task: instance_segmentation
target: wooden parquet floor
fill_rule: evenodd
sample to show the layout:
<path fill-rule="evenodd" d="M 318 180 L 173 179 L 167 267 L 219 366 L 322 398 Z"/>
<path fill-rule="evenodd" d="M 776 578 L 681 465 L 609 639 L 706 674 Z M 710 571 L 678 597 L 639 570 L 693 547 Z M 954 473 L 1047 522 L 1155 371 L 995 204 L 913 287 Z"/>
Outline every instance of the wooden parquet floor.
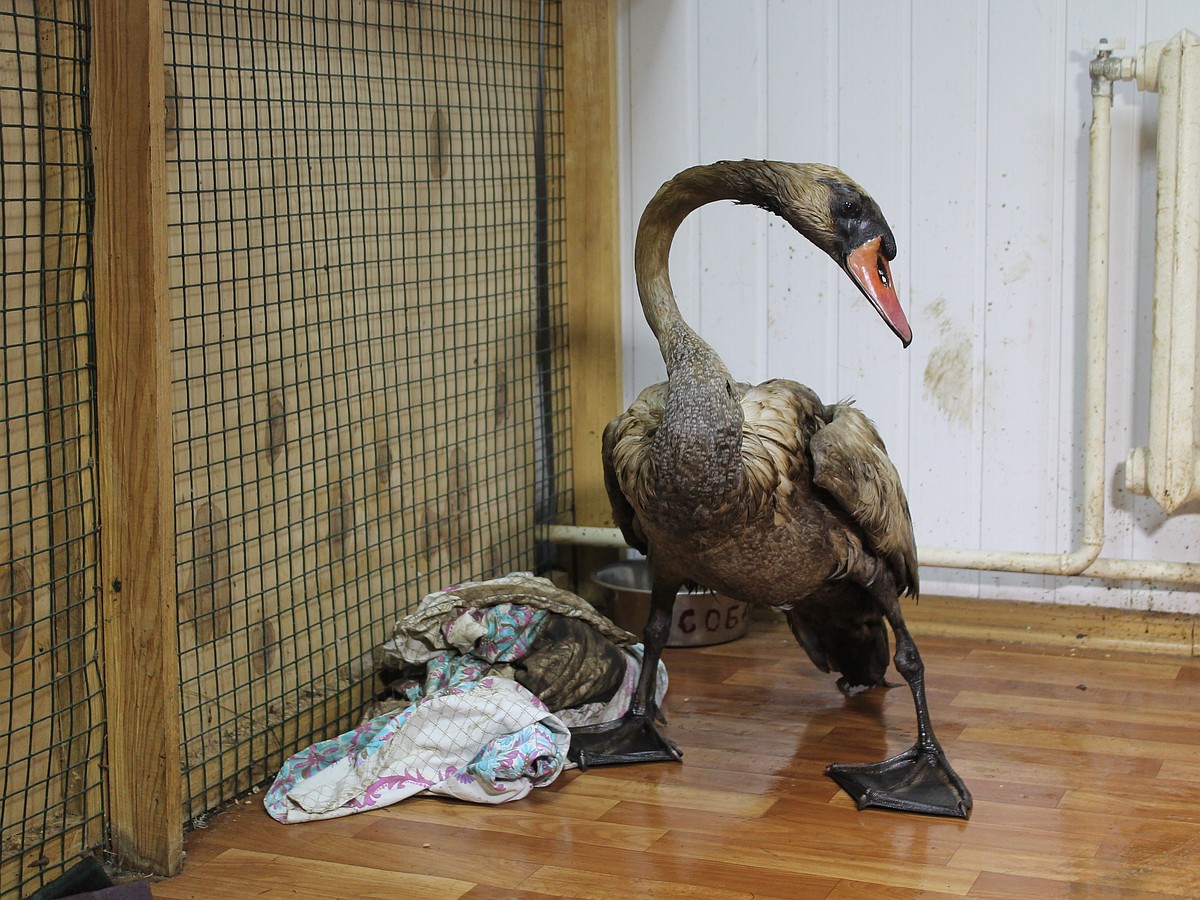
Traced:
<path fill-rule="evenodd" d="M 153 885 L 154 898 L 348 898 L 651 897 L 890 898 L 915 896 L 1020 897 L 1200 897 L 1200 659 L 1052 648 L 916 636 L 926 662 L 933 721 L 950 758 L 975 795 L 974 813 L 967 822 L 857 809 L 822 772 L 826 762 L 877 760 L 907 747 L 915 734 L 911 697 L 904 687 L 843 698 L 829 676 L 816 671 L 780 623 L 757 621 L 746 639 L 710 648 L 667 651 L 669 731 L 685 751 L 685 761 L 566 772 L 553 784 L 509 805 L 489 807 L 418 797 L 383 810 L 326 822 L 282 826 L 267 817 L 257 800 L 227 812 L 188 836 L 183 874 Z"/>

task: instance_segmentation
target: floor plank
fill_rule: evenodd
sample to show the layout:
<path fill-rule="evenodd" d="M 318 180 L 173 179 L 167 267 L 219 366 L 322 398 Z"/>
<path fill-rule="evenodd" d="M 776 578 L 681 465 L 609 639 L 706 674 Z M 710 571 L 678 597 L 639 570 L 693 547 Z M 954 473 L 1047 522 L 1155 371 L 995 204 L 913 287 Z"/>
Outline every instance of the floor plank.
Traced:
<path fill-rule="evenodd" d="M 157 885 L 154 897 L 175 898 L 249 896 L 238 892 L 245 889 L 247 872 L 259 886 L 252 896 L 269 898 L 305 896 L 327 898 L 344 897 L 389 899 L 398 897 L 419 900 L 429 897 L 459 898 L 473 888 L 472 882 L 382 870 L 376 866 L 358 866 L 229 847 L 205 864 L 205 876 L 202 885 L 187 885 L 181 880 Z"/>
<path fill-rule="evenodd" d="M 1186 897 L 1200 894 L 1200 660 L 1080 647 L 1051 647 L 917 635 L 927 667 L 932 718 L 950 759 L 975 793 L 975 810 L 969 822 L 873 811 L 862 812 L 823 774 L 826 763 L 878 760 L 910 745 L 915 727 L 911 696 L 905 687 L 842 696 L 829 676 L 814 669 L 779 622 L 755 621 L 747 638 L 716 647 L 669 650 L 668 732 L 684 747 L 684 762 L 573 771 L 512 805 L 485 807 L 426 797 L 342 819 L 283 827 L 266 817 L 257 795 L 188 836 L 183 874 L 152 886 L 156 898 L 342 897 L 511 898 L 636 896 L 760 898 L 943 897 Z"/>

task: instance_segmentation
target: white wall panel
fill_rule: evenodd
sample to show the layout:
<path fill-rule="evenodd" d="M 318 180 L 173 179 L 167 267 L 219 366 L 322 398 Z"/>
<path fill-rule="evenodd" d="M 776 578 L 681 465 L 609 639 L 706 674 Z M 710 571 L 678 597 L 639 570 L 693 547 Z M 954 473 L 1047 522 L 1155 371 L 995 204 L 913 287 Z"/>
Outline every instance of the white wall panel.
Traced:
<path fill-rule="evenodd" d="M 621 21 L 625 253 L 626 395 L 663 376 L 657 347 L 642 321 L 630 269 L 633 231 L 643 206 L 661 182 L 689 164 L 757 155 L 839 165 L 877 197 L 896 235 L 900 251 L 893 268 L 915 338 L 906 352 L 830 260 L 772 216 L 726 204 L 700 211 L 679 232 L 671 273 L 682 309 L 743 381 L 792 376 L 832 400 L 852 395 L 877 423 L 906 482 L 920 546 L 1064 552 L 1080 539 L 1086 205 L 1090 103 L 1087 63 L 1100 36 L 1125 39 L 1125 55 L 1187 27 L 1200 32 L 1200 7 L 1192 0 L 925 0 L 883 4 L 869 0 L 626 0 Z M 1145 439 L 1149 384 L 1155 99 L 1122 82 L 1115 87 L 1108 439 L 1107 557 L 1200 560 L 1200 509 L 1166 518 L 1152 501 L 1123 491 L 1125 453 Z M 1200 611 L 1200 593 L 1166 586 L 924 568 L 923 588 L 933 593 Z"/>
<path fill-rule="evenodd" d="M 1088 133 L 1091 111 L 1090 82 L 1086 71 L 1097 38 L 1124 36 L 1129 54 L 1142 42 L 1140 27 L 1144 4 L 1130 0 L 1103 0 L 1068 4 L 1065 23 L 1064 132 L 1063 174 L 1060 191 L 1064 199 L 1063 243 L 1064 249 L 1063 366 L 1059 389 L 1064 430 L 1059 452 L 1058 491 L 1069 499 L 1080 496 L 1082 488 L 1082 419 L 1084 404 L 1082 372 L 1073 364 L 1085 342 L 1086 256 L 1077 250 L 1087 241 Z M 1147 350 L 1137 335 L 1137 321 L 1145 310 L 1148 330 L 1152 293 L 1148 280 L 1140 303 L 1133 302 L 1140 269 L 1150 275 L 1153 256 L 1153 230 L 1148 230 L 1147 256 L 1141 258 L 1137 232 L 1153 222 L 1153 177 L 1149 183 L 1151 193 L 1142 195 L 1138 176 L 1141 108 L 1147 95 L 1139 95 L 1130 84 L 1118 84 L 1114 90 L 1112 159 L 1113 163 L 1111 255 L 1115 263 L 1110 267 L 1109 378 L 1107 417 L 1106 478 L 1110 484 L 1122 484 L 1122 460 L 1133 442 L 1130 429 L 1139 417 L 1130 397 L 1140 350 Z M 1106 543 L 1103 556 L 1133 559 L 1141 555 L 1134 543 L 1128 493 L 1111 490 L 1106 519 Z M 1129 587 L 1084 579 L 1058 582 L 1056 597 L 1060 602 L 1103 602 L 1110 605 L 1153 606 L 1149 596 L 1136 603 Z M 1059 521 L 1058 547 L 1073 548 L 1080 538 L 1077 503 Z M 1147 558 L 1189 559 L 1163 549 Z M 1153 172 L 1153 153 L 1140 156 Z M 1148 361 L 1145 370 L 1148 394 Z"/>
<path fill-rule="evenodd" d="M 760 50 L 765 38 L 765 0 L 746 0 L 738 4 L 711 0 L 698 3 L 698 75 L 701 115 L 698 125 L 699 160 L 765 156 L 765 68 Z M 698 210 L 700 268 L 704 294 L 698 315 L 692 322 L 724 359 L 743 360 L 736 375 L 743 381 L 760 381 L 765 377 L 760 363 L 768 300 L 766 285 L 766 216 L 726 204 Z"/>
<path fill-rule="evenodd" d="M 903 235 L 906 277 L 900 284 L 915 334 L 909 350 L 914 381 L 910 396 L 909 464 L 906 481 L 915 518 L 921 522 L 921 542 L 937 546 L 981 545 L 983 346 L 984 297 L 981 269 L 974 262 L 983 253 L 985 230 L 978 212 L 983 206 L 981 173 L 986 165 L 986 141 L 979 139 L 986 122 L 986 80 L 975 68 L 981 52 L 981 17 L 987 14 L 974 3 L 940 4 L 916 3 L 913 8 L 910 107 L 910 179 L 921 188 L 911 192 L 908 233 Z M 977 573 L 944 571 L 925 575 L 952 582 L 956 591 L 972 590 L 980 578 Z"/>
<path fill-rule="evenodd" d="M 629 164 L 622 169 L 627 172 L 628 202 L 623 203 L 621 214 L 630 241 L 626 246 L 626 260 L 631 259 L 632 239 L 643 207 L 666 178 L 699 160 L 696 10 L 693 3 L 632 2 L 625 17 L 629 32 L 620 41 L 628 50 L 625 69 L 629 76 L 626 139 L 621 143 L 628 148 Z M 655 340 L 644 322 L 637 300 L 631 265 L 624 266 L 626 289 L 623 305 L 626 341 L 626 371 L 634 392 L 666 376 Z M 695 220 L 684 223 L 674 244 L 671 260 L 671 274 L 683 314 L 692 322 L 698 317 L 698 228 Z M 643 138 L 653 133 L 653 141 Z"/>
<path fill-rule="evenodd" d="M 767 76 L 766 157 L 796 161 L 827 161 L 835 158 L 837 139 L 833 98 L 837 84 L 835 68 L 836 2 L 793 3 L 786 0 L 768 2 L 764 67 Z M 763 376 L 796 377 L 825 396 L 836 395 L 836 368 L 837 304 L 829 299 L 836 294 L 837 283 L 843 276 L 826 256 L 777 217 L 767 216 L 767 284 L 768 298 L 766 338 L 762 359 Z"/>
<path fill-rule="evenodd" d="M 1061 265 L 1062 193 L 1054 187 L 1061 157 L 1059 102 L 1067 74 L 1062 57 L 1063 30 L 1058 14 L 1061 5 L 1031 0 L 1007 0 L 987 8 L 988 54 L 980 64 L 986 74 L 986 153 L 983 208 L 978 210 L 985 236 L 982 259 L 985 306 L 982 410 L 984 475 L 981 492 L 982 545 L 1025 552 L 1052 548 L 1057 539 L 1057 493 L 1046 488 L 1056 479 L 1058 448 L 1062 438 L 1058 391 L 1045 389 L 1059 383 L 1060 310 L 1064 301 Z M 989 574 L 982 579 L 986 596 L 1034 597 L 1047 584 L 1044 577 Z"/>

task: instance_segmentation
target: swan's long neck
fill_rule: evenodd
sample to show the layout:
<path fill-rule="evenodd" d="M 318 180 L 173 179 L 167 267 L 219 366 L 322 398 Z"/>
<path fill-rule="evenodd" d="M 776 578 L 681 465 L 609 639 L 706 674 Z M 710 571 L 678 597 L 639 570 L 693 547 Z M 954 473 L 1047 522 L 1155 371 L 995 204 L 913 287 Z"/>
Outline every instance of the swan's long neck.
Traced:
<path fill-rule="evenodd" d="M 659 344 L 669 373 L 680 360 L 681 353 L 691 356 L 695 347 L 708 347 L 682 319 L 670 284 L 668 260 L 673 239 L 681 223 L 691 212 L 711 202 L 729 200 L 761 207 L 780 214 L 780 193 L 786 189 L 792 196 L 793 203 L 808 196 L 821 174 L 830 170 L 823 166 L 787 164 L 787 173 L 782 171 L 782 165 L 765 161 L 747 160 L 692 167 L 682 172 L 662 186 L 647 206 L 640 221 L 635 247 L 635 274 L 644 315 Z M 816 236 L 804 221 L 791 223 L 812 239 Z"/>
<path fill-rule="evenodd" d="M 670 492 L 668 482 L 676 484 L 681 495 L 696 500 L 698 492 L 712 492 L 714 501 L 741 480 L 741 430 L 743 422 L 739 393 L 726 366 L 715 351 L 682 318 L 671 287 L 668 268 L 670 249 L 675 233 L 686 216 L 704 204 L 721 200 L 732 200 L 778 211 L 782 174 L 770 163 L 746 161 L 695 167 L 682 172 L 661 188 L 643 212 L 635 246 L 635 273 L 644 315 L 660 346 L 669 377 L 668 401 L 655 445 L 660 494 Z M 794 192 L 796 174 L 794 166 L 789 186 Z"/>
<path fill-rule="evenodd" d="M 674 237 L 683 220 L 693 211 L 706 203 L 730 198 L 694 190 L 673 190 L 685 173 L 662 187 L 645 209 L 639 226 L 635 247 L 635 273 L 639 295 L 645 318 L 659 344 L 669 375 L 675 367 L 682 343 L 706 345 L 683 319 L 676 302 L 669 275 L 669 256 Z"/>

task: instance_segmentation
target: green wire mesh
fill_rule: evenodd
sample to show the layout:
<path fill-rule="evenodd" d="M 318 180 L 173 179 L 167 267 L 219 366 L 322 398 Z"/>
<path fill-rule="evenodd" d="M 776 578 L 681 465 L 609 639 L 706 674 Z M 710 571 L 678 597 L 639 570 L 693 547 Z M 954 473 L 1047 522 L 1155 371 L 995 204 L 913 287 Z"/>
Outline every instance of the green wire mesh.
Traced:
<path fill-rule="evenodd" d="M 88 4 L 0 2 L 0 173 L 3 203 L 0 233 L 3 291 L 3 350 L 0 361 L 4 427 L 0 431 L 0 764 L 0 898 L 24 898 L 83 854 L 104 846 L 102 756 L 105 730 L 99 668 L 96 484 L 91 339 L 91 176 L 87 134 Z"/>
<path fill-rule="evenodd" d="M 290 753 L 354 725 L 373 689 L 373 650 L 425 593 L 454 583 L 545 566 L 551 559 L 534 541 L 534 526 L 569 507 L 563 270 L 561 34 L 558 3 L 541 0 L 430 2 L 170 2 L 166 3 L 167 135 L 177 557 L 186 816 L 197 817 L 271 776 Z"/>
<path fill-rule="evenodd" d="M 179 617 L 186 815 L 196 817 L 270 775 L 289 753 L 351 723 L 372 691 L 372 649 L 424 593 L 457 581 L 546 566 L 553 558 L 534 542 L 534 525 L 570 509 L 562 247 L 561 37 L 557 2 L 493 3 L 167 3 L 168 156 Z M 0 8 L 0 175 L 3 179 L 4 429 L 0 434 L 0 853 L 0 898 L 26 896 L 83 854 L 103 850 L 103 708 L 100 676 L 91 289 L 91 177 L 87 130 L 88 3 L 9 2 Z"/>

